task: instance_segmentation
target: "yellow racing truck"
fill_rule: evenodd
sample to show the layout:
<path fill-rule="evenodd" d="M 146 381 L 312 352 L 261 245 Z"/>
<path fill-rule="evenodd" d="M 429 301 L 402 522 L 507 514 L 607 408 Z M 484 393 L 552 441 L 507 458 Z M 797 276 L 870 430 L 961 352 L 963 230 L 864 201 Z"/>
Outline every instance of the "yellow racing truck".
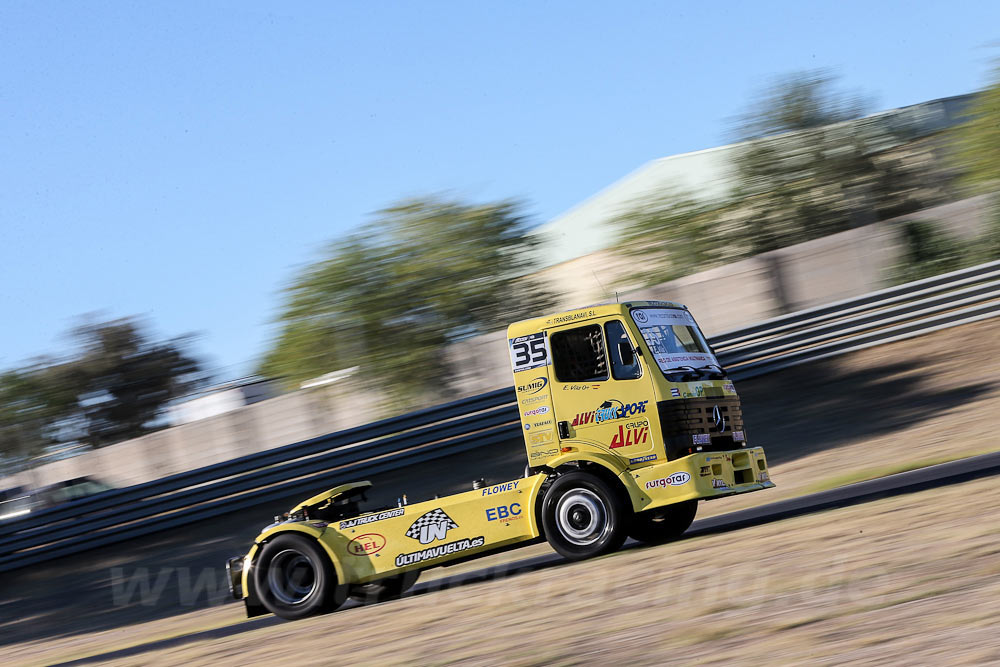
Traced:
<path fill-rule="evenodd" d="M 645 543 L 659 543 L 679 537 L 693 521 L 699 501 L 772 488 L 763 448 L 748 446 L 738 394 L 686 306 L 666 301 L 644 301 L 590 307 L 512 324 L 508 329 L 508 343 L 527 458 L 526 476 L 415 504 L 361 511 L 368 481 L 341 485 L 304 501 L 258 535 L 248 553 L 226 562 L 233 596 L 245 601 L 249 617 L 268 612 L 291 620 L 331 610 L 350 598 L 371 602 L 396 597 L 412 586 L 421 570 L 543 540 L 566 559 L 575 560 L 613 552 L 629 537 Z"/>

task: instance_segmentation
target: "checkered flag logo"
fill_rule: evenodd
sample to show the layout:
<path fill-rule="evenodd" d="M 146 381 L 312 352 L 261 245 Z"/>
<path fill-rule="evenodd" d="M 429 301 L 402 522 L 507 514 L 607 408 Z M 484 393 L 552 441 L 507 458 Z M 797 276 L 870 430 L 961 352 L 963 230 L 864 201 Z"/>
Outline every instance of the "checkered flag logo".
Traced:
<path fill-rule="evenodd" d="M 417 540 L 422 544 L 428 544 L 437 539 L 444 540 L 449 529 L 458 528 L 457 524 L 442 510 L 438 508 L 430 511 L 416 519 L 406 532 L 406 536 Z"/>

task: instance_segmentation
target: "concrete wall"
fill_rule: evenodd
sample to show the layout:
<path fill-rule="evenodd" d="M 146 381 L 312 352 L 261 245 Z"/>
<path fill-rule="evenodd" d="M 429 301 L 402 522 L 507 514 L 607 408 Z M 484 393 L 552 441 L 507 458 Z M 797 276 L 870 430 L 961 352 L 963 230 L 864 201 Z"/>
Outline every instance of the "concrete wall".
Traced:
<path fill-rule="evenodd" d="M 655 299 L 676 300 L 689 306 L 709 336 L 781 314 L 863 294 L 884 287 L 887 275 L 900 256 L 899 221 L 917 218 L 945 223 L 954 233 L 970 238 L 983 229 L 988 209 L 987 197 L 977 197 L 785 248 L 652 287 L 620 293 L 620 300 Z M 21 484 L 37 486 L 87 474 L 118 486 L 134 484 L 319 436 L 399 413 L 384 396 L 355 389 L 348 380 L 280 396 L 215 416 L 35 468 L 14 478 L 0 479 L 0 489 Z M 456 369 L 450 385 L 455 396 L 468 396 L 511 385 L 509 360 L 504 330 L 454 344 L 447 352 Z M 549 268 L 542 276 L 562 292 L 561 310 L 614 299 L 607 291 L 615 272 L 625 275 L 633 269 L 623 260 L 600 253 Z M 593 278 L 598 270 L 605 272 L 598 281 Z"/>

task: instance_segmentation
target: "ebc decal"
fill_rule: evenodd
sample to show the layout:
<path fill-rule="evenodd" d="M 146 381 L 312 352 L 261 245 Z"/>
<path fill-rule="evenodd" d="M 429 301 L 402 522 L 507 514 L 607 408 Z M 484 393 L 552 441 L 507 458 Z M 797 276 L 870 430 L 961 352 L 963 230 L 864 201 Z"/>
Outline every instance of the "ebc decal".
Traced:
<path fill-rule="evenodd" d="M 548 365 L 550 357 L 546 332 L 541 332 L 509 339 L 509 346 L 512 365 L 514 373 L 529 370 Z"/>
<path fill-rule="evenodd" d="M 522 512 L 522 508 L 520 503 L 515 502 L 509 505 L 503 505 L 485 510 L 487 521 L 512 521 L 521 518 Z"/>

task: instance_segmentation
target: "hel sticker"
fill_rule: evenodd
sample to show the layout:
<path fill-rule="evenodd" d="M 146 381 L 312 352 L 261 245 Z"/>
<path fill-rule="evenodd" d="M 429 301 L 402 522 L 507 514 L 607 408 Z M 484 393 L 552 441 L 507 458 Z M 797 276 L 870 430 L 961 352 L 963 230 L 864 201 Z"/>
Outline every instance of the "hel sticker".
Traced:
<path fill-rule="evenodd" d="M 370 533 L 356 537 L 348 543 L 347 550 L 351 555 L 362 556 L 376 553 L 382 549 L 386 544 L 386 539 L 380 534 Z"/>
<path fill-rule="evenodd" d="M 548 365 L 550 357 L 547 336 L 543 331 L 533 334 L 509 339 L 509 349 L 514 373 L 529 370 Z"/>

